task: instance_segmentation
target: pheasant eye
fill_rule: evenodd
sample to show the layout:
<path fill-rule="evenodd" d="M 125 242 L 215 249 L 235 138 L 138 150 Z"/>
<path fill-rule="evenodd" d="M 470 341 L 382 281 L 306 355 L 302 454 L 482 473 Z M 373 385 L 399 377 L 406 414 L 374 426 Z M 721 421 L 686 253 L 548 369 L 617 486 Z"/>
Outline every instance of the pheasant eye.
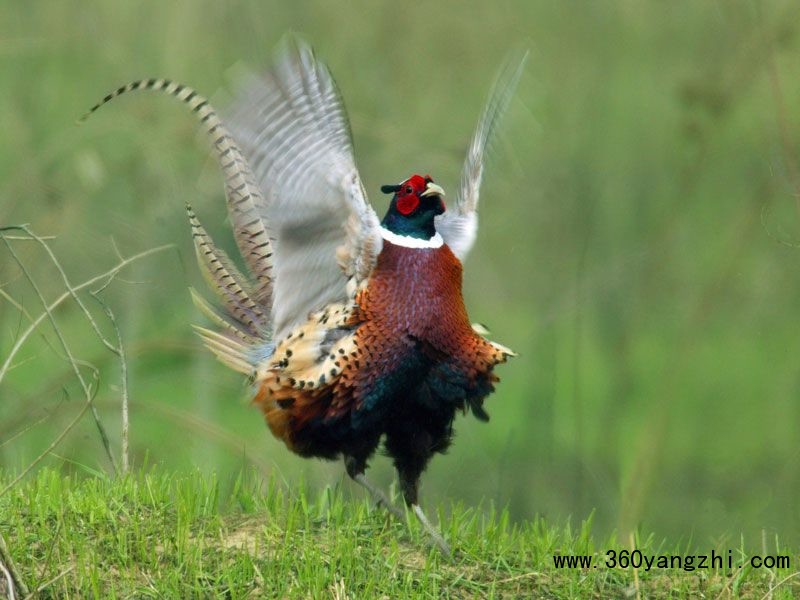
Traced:
<path fill-rule="evenodd" d="M 413 189 L 412 186 L 408 185 L 410 186 L 406 186 L 405 190 L 406 194 L 410 194 L 413 193 Z"/>

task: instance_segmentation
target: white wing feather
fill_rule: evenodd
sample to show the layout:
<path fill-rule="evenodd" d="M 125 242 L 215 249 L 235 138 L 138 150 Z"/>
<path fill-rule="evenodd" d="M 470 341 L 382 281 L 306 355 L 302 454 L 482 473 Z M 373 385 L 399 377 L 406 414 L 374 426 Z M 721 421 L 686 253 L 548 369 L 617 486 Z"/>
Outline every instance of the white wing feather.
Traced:
<path fill-rule="evenodd" d="M 529 54 L 526 50 L 521 56 L 513 54 L 507 58 L 497 77 L 490 93 L 487 103 L 471 141 L 463 167 L 460 184 L 453 207 L 436 218 L 436 228 L 453 252 L 462 262 L 473 245 L 476 237 L 478 220 L 477 215 L 477 208 L 486 155 L 490 150 L 497 126 L 508 106 L 521 76 Z"/>
<path fill-rule="evenodd" d="M 231 130 L 249 160 L 264 196 L 261 211 L 274 244 L 274 290 L 272 314 L 276 340 L 280 339 L 297 323 L 305 320 L 309 314 L 329 303 L 346 301 L 348 277 L 357 283 L 371 272 L 381 248 L 379 220 L 368 201 L 355 164 L 348 120 L 335 83 L 325 65 L 316 60 L 310 48 L 298 40 L 289 39 L 270 71 L 262 76 L 249 78 L 229 120 Z"/>

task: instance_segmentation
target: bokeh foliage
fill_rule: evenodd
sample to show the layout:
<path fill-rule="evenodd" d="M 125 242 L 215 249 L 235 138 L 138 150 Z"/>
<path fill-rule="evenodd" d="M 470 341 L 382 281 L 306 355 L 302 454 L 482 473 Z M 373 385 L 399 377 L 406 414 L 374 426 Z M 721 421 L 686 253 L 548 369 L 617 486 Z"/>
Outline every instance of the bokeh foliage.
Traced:
<path fill-rule="evenodd" d="M 105 293 L 122 327 L 131 369 L 133 461 L 234 474 L 251 463 L 264 472 L 325 485 L 341 476 L 341 465 L 296 459 L 269 437 L 258 414 L 246 404 L 242 381 L 203 352 L 188 323 L 200 321 L 186 288 L 200 286 L 182 206 L 191 200 L 218 241 L 232 250 L 221 199 L 221 178 L 193 119 L 173 101 L 151 95 L 119 99 L 79 128 L 74 120 L 107 91 L 137 77 L 164 76 L 189 83 L 224 107 L 238 68 L 263 66 L 285 31 L 298 31 L 311 42 L 336 75 L 350 112 L 359 167 L 378 213 L 386 207 L 377 187 L 416 171 L 429 172 L 451 192 L 469 136 L 497 67 L 510 47 L 530 46 L 531 57 L 483 188 L 480 239 L 465 268 L 465 292 L 472 319 L 487 324 L 496 338 L 522 355 L 498 371 L 503 381 L 487 406 L 493 418 L 488 427 L 464 417 L 450 456 L 436 458 L 424 480 L 424 499 L 507 504 L 515 518 L 585 516 L 594 508 L 600 531 L 639 525 L 675 540 L 759 539 L 776 531 L 790 545 L 800 537 L 798 450 L 800 441 L 800 338 L 796 324 L 800 297 L 800 145 L 800 6 L 791 1 L 659 2 L 262 2 L 4 2 L 0 8 L 0 225 L 25 222 L 41 235 L 57 235 L 53 248 L 76 282 L 116 263 L 115 247 L 125 255 L 173 241 L 176 250 L 139 264 Z M 0 388 L 0 443 L 45 416 L 44 421 L 0 449 L 0 466 L 18 470 L 36 455 L 78 409 L 68 365 L 37 337 Z M 104 373 L 96 403 L 115 440 L 119 438 L 118 364 L 92 337 L 74 306 L 56 315 L 77 352 Z M 66 468 L 109 469 L 93 425 L 87 418 L 48 461 Z M 3 246 L 0 250 L 0 286 L 34 314 L 41 308 Z M 36 244 L 17 242 L 15 247 L 49 297 L 64 290 Z M 0 359 L 6 355 L 25 318 L 0 298 Z M 375 478 L 386 486 L 392 477 L 385 459 L 375 458 Z"/>

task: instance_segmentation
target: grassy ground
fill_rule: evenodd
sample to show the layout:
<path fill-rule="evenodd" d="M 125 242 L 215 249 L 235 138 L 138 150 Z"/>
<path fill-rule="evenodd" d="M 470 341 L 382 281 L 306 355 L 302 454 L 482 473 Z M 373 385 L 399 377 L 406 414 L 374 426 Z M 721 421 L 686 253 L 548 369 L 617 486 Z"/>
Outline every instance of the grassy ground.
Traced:
<path fill-rule="evenodd" d="M 0 528 L 24 582 L 42 598 L 330 597 L 334 598 L 465 597 L 563 598 L 682 597 L 701 594 L 711 598 L 791 598 L 800 592 L 800 583 L 791 570 L 738 568 L 749 559 L 734 549 L 734 568 L 687 571 L 674 569 L 590 568 L 555 569 L 553 555 L 592 555 L 599 561 L 609 549 L 631 549 L 614 539 L 592 539 L 591 518 L 578 527 L 556 525 L 539 520 L 513 527 L 505 511 L 453 508 L 440 514 L 444 532 L 457 551 L 450 561 L 428 546 L 415 522 L 410 529 L 337 486 L 313 495 L 272 482 L 256 484 L 256 478 L 238 477 L 231 495 L 222 495 L 217 480 L 194 473 L 177 476 L 158 469 L 115 480 L 99 476 L 65 478 L 56 471 L 44 469 L 33 479 L 0 497 Z M 644 554 L 687 554 L 700 551 L 687 546 L 669 548 L 650 537 L 635 544 Z"/>

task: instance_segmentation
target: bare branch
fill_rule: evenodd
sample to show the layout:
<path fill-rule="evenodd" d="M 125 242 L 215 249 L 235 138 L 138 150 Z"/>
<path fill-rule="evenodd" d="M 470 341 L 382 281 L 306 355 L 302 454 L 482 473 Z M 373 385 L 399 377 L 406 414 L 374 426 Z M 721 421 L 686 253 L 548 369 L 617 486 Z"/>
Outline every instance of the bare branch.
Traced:
<path fill-rule="evenodd" d="M 74 428 L 84 415 L 91 405 L 92 398 L 84 402 L 82 408 L 76 416 L 39 456 L 38 456 L 22 471 L 8 484 L 0 491 L 0 498 L 4 495 L 28 474 L 33 468 L 53 451 L 57 447 L 70 431 Z"/>
<path fill-rule="evenodd" d="M 84 395 L 89 403 L 96 426 L 100 435 L 103 446 L 115 473 L 119 471 L 110 443 L 109 438 L 100 418 L 99 414 L 91 399 L 93 395 L 90 388 L 90 384 L 85 380 L 81 372 L 80 367 L 58 325 L 37 283 L 14 249 L 13 245 L 3 236 L 3 240 L 12 256 L 27 279 L 43 306 L 46 314 L 61 345 L 68 358 L 74 374 L 83 389 Z M 77 295 L 74 291 L 57 259 L 46 243 L 42 241 L 41 244 L 47 251 L 54 264 L 61 274 L 69 294 L 79 305 L 104 344 L 111 347 L 99 331 L 94 320 Z M 23 226 L 23 230 L 30 235 L 40 241 L 33 233 Z M 93 367 L 95 378 L 97 378 L 98 371 Z"/>
<path fill-rule="evenodd" d="M 37 238 L 26 236 L 4 236 L 8 239 L 14 241 L 39 241 L 43 240 L 52 241 L 58 238 L 55 236 L 38 236 Z"/>
<path fill-rule="evenodd" d="M 109 306 L 100 298 L 99 294 L 108 284 L 90 293 L 95 300 L 101 305 L 111 324 L 115 332 L 117 340 L 117 345 L 111 350 L 120 358 L 122 395 L 121 401 L 122 419 L 121 443 L 122 465 L 122 473 L 126 475 L 129 471 L 129 401 L 128 378 L 127 360 L 120 330 L 115 317 Z"/>
<path fill-rule="evenodd" d="M 173 247 L 172 243 L 147 250 L 136 254 L 120 262 L 112 268 L 105 272 L 87 280 L 76 286 L 70 291 L 65 292 L 48 305 L 48 309 L 52 311 L 70 297 L 73 293 L 94 285 L 101 281 L 113 279 L 123 268 L 136 261 L 148 256 Z M 47 317 L 46 312 L 39 315 L 17 339 L 11 350 L 0 368 L 0 382 L 2 382 L 12 363 L 14 358 L 29 337 Z M 3 230 L 8 228 L 0 228 L 0 235 Z"/>
<path fill-rule="evenodd" d="M 5 538 L 0 531 L 0 567 L 7 580 L 9 598 L 14 600 L 15 589 L 25 596 L 29 594 L 28 590 L 9 552 Z"/>
<path fill-rule="evenodd" d="M 67 290 L 48 305 L 38 287 L 9 242 L 3 232 L 21 228 L 17 227 L 0 227 L 0 235 L 14 258 L 18 263 L 44 305 L 44 312 L 32 319 L 30 324 L 17 338 L 8 355 L 0 368 L 0 384 L 12 366 L 14 359 L 24 344 L 46 319 L 50 319 L 75 375 L 81 383 L 86 400 L 78 414 L 38 457 L 4 488 L 0 492 L 0 497 L 11 489 L 60 444 L 67 434 L 71 431 L 90 408 L 94 411 L 94 397 L 97 391 L 97 383 L 99 379 L 99 371 L 91 364 L 74 357 L 60 330 L 54 320 L 53 311 L 68 298 L 77 298 L 78 291 L 100 284 L 102 289 L 109 284 L 118 273 L 130 263 L 174 246 L 164 245 L 141 252 L 122 260 L 112 268 L 75 286 L 71 286 L 66 278 Z M 115 348 L 111 343 L 106 345 L 123 360 L 123 388 L 124 402 L 127 406 L 127 368 L 120 342 L 120 349 Z M 81 371 L 80 366 L 91 368 L 93 381 L 87 381 Z M 106 448 L 116 469 L 109 443 Z M 111 314 L 112 324 L 120 337 L 115 320 Z M 96 331 L 99 331 L 93 318 L 89 317 Z M 51 254 L 52 259 L 57 263 L 57 259 Z M 100 418 L 95 417 L 97 424 Z M 107 444 L 107 436 L 103 443 Z"/>
<path fill-rule="evenodd" d="M 29 431 L 42 423 L 47 420 L 51 415 L 47 414 L 36 421 L 28 425 L 21 430 L 15 433 L 10 437 L 0 442 L 0 448 L 9 444 Z"/>
<path fill-rule="evenodd" d="M 105 337 L 100 330 L 99 327 L 91 314 L 83 303 L 79 296 L 74 292 L 71 284 L 62 266 L 50 247 L 43 238 L 39 236 L 29 229 L 27 225 L 23 225 L 19 227 L 33 239 L 37 241 L 45 250 L 59 273 L 66 287 L 90 324 L 98 337 L 105 346 L 113 351 L 113 346 Z"/>
<path fill-rule="evenodd" d="M 0 571 L 4 575 L 6 582 L 6 586 L 9 600 L 15 600 L 15 586 L 12 577 L 10 573 L 6 568 L 1 559 L 0 561 Z"/>

